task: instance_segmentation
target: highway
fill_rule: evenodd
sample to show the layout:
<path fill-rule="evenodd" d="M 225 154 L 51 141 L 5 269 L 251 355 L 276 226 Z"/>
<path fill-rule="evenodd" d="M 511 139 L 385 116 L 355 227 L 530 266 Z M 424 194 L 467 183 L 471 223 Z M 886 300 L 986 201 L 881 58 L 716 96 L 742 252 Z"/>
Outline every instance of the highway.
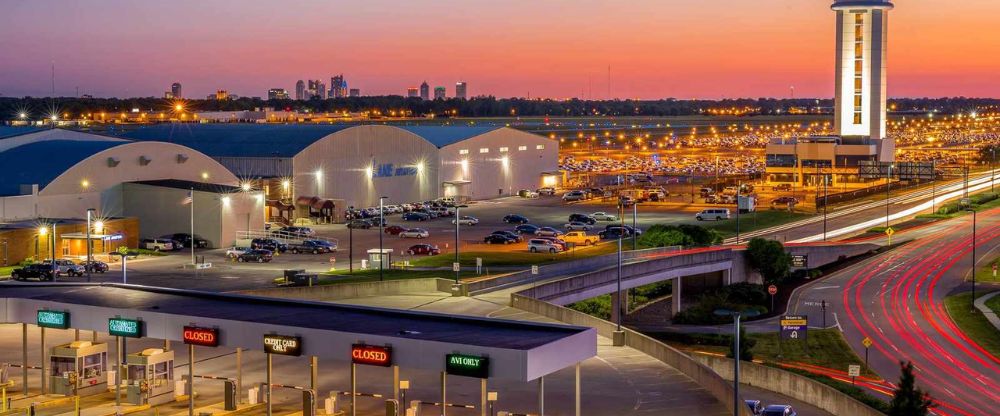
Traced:
<path fill-rule="evenodd" d="M 818 304 L 824 300 L 828 303 L 829 325 L 839 327 L 856 353 L 863 357 L 866 352 L 861 340 L 869 336 L 874 342 L 870 350 L 870 364 L 873 370 L 890 382 L 899 379 L 899 360 L 912 360 L 915 366 L 918 385 L 927 390 L 938 404 L 935 413 L 943 415 L 977 415 L 1000 414 L 1000 359 L 991 355 L 957 328 L 944 309 L 943 299 L 949 294 L 969 289 L 970 284 L 963 281 L 971 269 L 972 216 L 968 215 L 901 233 L 898 238 L 912 241 L 889 252 L 861 262 L 797 291 L 789 306 L 789 313 L 810 315 L 810 326 L 820 326 L 822 313 Z M 978 214 L 976 242 L 978 261 L 982 261 L 1000 245 L 1000 208 Z"/>

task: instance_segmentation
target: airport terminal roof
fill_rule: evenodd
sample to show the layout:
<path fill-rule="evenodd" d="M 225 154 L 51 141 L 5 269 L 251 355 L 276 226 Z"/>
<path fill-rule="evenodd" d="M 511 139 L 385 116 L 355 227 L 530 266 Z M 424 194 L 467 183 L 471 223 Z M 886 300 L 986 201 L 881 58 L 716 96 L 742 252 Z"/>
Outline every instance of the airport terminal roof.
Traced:
<path fill-rule="evenodd" d="M 20 195 L 20 185 L 31 184 L 39 184 L 40 190 L 68 169 L 87 158 L 99 152 L 122 144 L 121 141 L 48 140 L 23 144 L 19 146 L 0 151 L 0 182 L 0 196 Z"/>
<path fill-rule="evenodd" d="M 270 157 L 291 158 L 321 138 L 345 129 L 358 126 L 341 124 L 336 125 L 322 124 L 240 124 L 234 123 L 212 124 L 171 123 L 145 126 L 119 134 L 122 138 L 145 141 L 147 140 L 171 142 L 187 146 L 213 157 Z M 439 148 L 489 132 L 500 127 L 436 126 L 391 126 L 405 130 L 421 137 Z"/>

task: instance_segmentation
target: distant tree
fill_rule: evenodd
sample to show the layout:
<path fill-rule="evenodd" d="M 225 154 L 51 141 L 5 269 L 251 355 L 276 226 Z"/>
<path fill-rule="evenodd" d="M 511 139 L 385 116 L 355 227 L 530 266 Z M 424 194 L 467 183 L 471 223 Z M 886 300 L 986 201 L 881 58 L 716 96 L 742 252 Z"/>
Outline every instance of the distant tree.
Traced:
<path fill-rule="evenodd" d="M 778 241 L 759 238 L 752 238 L 748 244 L 746 252 L 750 267 L 760 273 L 766 284 L 779 283 L 788 276 L 791 265 L 791 256 L 785 250 L 782 243 Z"/>
<path fill-rule="evenodd" d="M 916 387 L 912 362 L 900 362 L 901 374 L 897 389 L 895 390 L 893 399 L 890 403 L 887 416 L 924 416 L 929 414 L 929 410 L 935 406 L 929 394 Z"/>

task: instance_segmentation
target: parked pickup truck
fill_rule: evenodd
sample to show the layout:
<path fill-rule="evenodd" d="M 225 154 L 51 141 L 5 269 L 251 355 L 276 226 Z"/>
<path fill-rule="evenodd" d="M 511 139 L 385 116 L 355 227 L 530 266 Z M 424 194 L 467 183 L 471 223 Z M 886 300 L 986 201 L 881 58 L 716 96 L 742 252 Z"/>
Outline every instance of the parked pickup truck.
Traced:
<path fill-rule="evenodd" d="M 563 240 L 568 243 L 572 243 L 576 245 L 591 245 L 599 241 L 599 237 L 597 236 L 588 235 L 585 231 L 570 231 L 559 237 Z"/>

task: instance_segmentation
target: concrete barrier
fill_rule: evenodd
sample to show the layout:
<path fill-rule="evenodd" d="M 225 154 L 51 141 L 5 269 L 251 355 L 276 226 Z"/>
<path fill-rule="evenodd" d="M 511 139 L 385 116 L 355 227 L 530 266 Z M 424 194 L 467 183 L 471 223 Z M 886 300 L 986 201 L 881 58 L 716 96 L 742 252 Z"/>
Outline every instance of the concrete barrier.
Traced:
<path fill-rule="evenodd" d="M 420 279 L 405 279 L 369 282 L 322 285 L 310 287 L 287 287 L 247 290 L 235 292 L 240 294 L 265 297 L 288 298 L 319 301 L 374 296 L 394 295 L 419 292 L 450 292 L 453 281 L 437 278 L 424 278 Z"/>
<path fill-rule="evenodd" d="M 884 414 L 849 396 L 827 385 L 803 376 L 776 368 L 749 362 L 741 362 L 740 371 L 741 384 L 745 384 L 776 392 L 813 405 L 835 415 L 868 416 L 884 416 Z M 731 381 L 733 377 L 733 365 L 730 359 L 712 356 L 696 355 L 695 359 L 711 368 L 723 378 Z"/>
<path fill-rule="evenodd" d="M 623 327 L 626 334 L 626 345 L 644 353 L 676 369 L 694 381 L 727 407 L 729 411 L 733 411 L 733 386 L 709 367 L 695 360 L 686 354 L 652 338 Z M 573 310 L 517 294 L 511 294 L 511 305 L 516 308 L 547 317 L 568 324 L 595 328 L 601 336 L 611 338 L 616 327 L 613 323 Z M 743 416 L 752 416 L 746 406 L 740 406 L 739 413 Z"/>

